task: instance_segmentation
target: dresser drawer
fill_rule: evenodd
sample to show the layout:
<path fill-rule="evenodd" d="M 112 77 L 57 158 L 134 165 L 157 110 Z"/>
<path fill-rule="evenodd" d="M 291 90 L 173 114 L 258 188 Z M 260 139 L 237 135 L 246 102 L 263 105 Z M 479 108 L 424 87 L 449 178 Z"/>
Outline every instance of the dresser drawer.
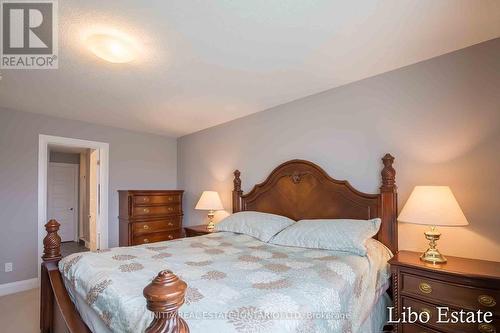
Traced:
<path fill-rule="evenodd" d="M 181 201 L 181 194 L 169 194 L 165 195 L 138 195 L 133 197 L 133 203 L 136 205 L 150 205 L 161 204 L 180 203 Z"/>
<path fill-rule="evenodd" d="M 134 235 L 139 235 L 143 234 L 164 231 L 175 230 L 181 228 L 181 217 L 174 217 L 172 218 L 168 218 L 164 220 L 147 222 L 133 223 L 132 228 L 133 226 L 133 231 Z"/>
<path fill-rule="evenodd" d="M 181 206 L 178 204 L 170 204 L 172 205 L 152 206 L 146 206 L 134 207 L 133 210 L 133 216 L 151 216 L 160 215 L 179 214 L 181 211 Z"/>
<path fill-rule="evenodd" d="M 179 229 L 175 230 L 161 232 L 149 233 L 138 235 L 134 235 L 133 241 L 133 245 L 138 245 L 171 240 L 182 237 L 182 231 Z"/>
<path fill-rule="evenodd" d="M 438 310 L 435 305 L 426 302 L 405 297 L 402 297 L 402 307 L 411 308 L 411 310 L 419 313 L 424 312 L 428 312 L 430 315 L 430 319 L 428 323 L 423 323 L 422 325 L 436 330 L 445 332 L 462 333 L 494 333 L 499 332 L 499 323 L 497 319 L 493 319 L 493 322 L 489 324 L 467 323 L 436 323 L 439 317 Z M 452 321 L 451 315 L 451 311 L 458 311 L 455 309 L 450 309 L 448 312 L 448 319 Z M 448 306 L 444 304 L 439 304 L 439 306 Z M 444 321 L 447 318 L 441 317 Z M 409 324 L 402 324 L 404 326 Z"/>
<path fill-rule="evenodd" d="M 496 290 L 491 290 L 443 282 L 441 281 L 414 275 L 402 272 L 402 292 L 408 294 L 414 295 L 417 297 L 425 297 L 436 301 L 440 303 L 452 305 L 465 308 L 465 309 L 491 311 L 495 316 L 500 316 L 500 307 L 498 303 L 500 300 L 500 292 Z"/>

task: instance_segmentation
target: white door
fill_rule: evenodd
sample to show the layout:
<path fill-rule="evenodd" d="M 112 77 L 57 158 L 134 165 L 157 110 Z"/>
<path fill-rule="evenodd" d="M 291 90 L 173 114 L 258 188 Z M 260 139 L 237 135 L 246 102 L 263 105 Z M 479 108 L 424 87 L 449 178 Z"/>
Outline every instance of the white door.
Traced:
<path fill-rule="evenodd" d="M 78 165 L 74 164 L 56 163 L 49 163 L 48 174 L 48 195 L 47 199 L 48 207 L 47 206 L 48 219 L 55 219 L 61 224 L 59 232 L 62 241 L 77 241 L 77 219 L 78 215 L 77 211 L 78 205 Z"/>

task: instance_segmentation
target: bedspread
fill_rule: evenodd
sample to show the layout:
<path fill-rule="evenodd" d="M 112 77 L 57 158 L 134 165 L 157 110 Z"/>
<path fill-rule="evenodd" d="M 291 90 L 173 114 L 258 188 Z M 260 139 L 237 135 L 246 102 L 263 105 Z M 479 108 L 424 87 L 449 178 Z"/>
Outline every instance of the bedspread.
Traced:
<path fill-rule="evenodd" d="M 152 319 L 152 313 L 147 310 L 142 290 L 161 270 L 170 269 L 188 284 L 184 305 L 180 308 L 180 315 L 185 319 L 193 333 L 202 332 L 357 332 L 379 295 L 385 291 L 389 273 L 387 261 L 390 257 L 390 251 L 374 239 L 367 243 L 368 253 L 365 257 L 339 252 L 272 245 L 246 235 L 221 232 L 198 237 L 188 238 L 131 247 L 123 247 L 100 251 L 74 254 L 60 260 L 59 267 L 66 285 L 70 285 L 73 289 L 113 332 L 143 332 Z"/>

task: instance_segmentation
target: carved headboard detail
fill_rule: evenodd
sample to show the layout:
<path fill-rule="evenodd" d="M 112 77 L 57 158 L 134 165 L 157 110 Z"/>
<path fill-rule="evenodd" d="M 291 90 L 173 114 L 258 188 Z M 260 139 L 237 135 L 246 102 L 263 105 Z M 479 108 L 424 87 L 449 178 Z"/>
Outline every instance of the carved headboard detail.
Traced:
<path fill-rule="evenodd" d="M 256 211 L 283 215 L 295 220 L 308 219 L 368 219 L 380 217 L 382 222 L 379 232 L 375 237 L 395 253 L 398 248 L 397 225 L 397 187 L 395 183 L 396 172 L 393 167 L 394 157 L 387 153 L 383 158 L 382 181 L 379 194 L 369 194 L 358 191 L 347 182 L 334 179 L 327 174 L 322 168 L 311 162 L 303 160 L 291 160 L 280 165 L 272 171 L 265 181 L 257 185 L 247 194 L 243 194 L 241 187 L 240 171 L 236 170 L 234 174 L 233 205 L 233 212 L 246 211 Z"/>

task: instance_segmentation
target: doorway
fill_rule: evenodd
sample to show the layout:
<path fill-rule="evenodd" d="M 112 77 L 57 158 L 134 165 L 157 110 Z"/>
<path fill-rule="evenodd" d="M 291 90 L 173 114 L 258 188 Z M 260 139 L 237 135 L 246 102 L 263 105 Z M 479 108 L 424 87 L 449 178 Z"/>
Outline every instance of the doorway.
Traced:
<path fill-rule="evenodd" d="M 38 170 L 39 174 L 38 195 L 38 227 L 39 235 L 38 246 L 39 250 L 38 256 L 39 260 L 43 253 L 43 239 L 46 234 L 44 226 L 49 219 L 55 219 L 61 224 L 59 234 L 63 242 L 62 249 L 63 255 L 88 249 L 93 251 L 108 248 L 107 234 L 108 228 L 108 165 L 109 147 L 107 143 L 43 135 L 39 135 L 39 161 Z"/>
<path fill-rule="evenodd" d="M 59 232 L 61 239 L 61 252 L 63 256 L 73 253 L 97 249 L 96 225 L 98 194 L 96 190 L 99 183 L 97 176 L 99 172 L 99 151 L 95 149 L 63 146 L 57 145 L 49 145 L 48 149 L 49 159 L 47 185 L 47 220 L 54 219 L 60 223 Z"/>

